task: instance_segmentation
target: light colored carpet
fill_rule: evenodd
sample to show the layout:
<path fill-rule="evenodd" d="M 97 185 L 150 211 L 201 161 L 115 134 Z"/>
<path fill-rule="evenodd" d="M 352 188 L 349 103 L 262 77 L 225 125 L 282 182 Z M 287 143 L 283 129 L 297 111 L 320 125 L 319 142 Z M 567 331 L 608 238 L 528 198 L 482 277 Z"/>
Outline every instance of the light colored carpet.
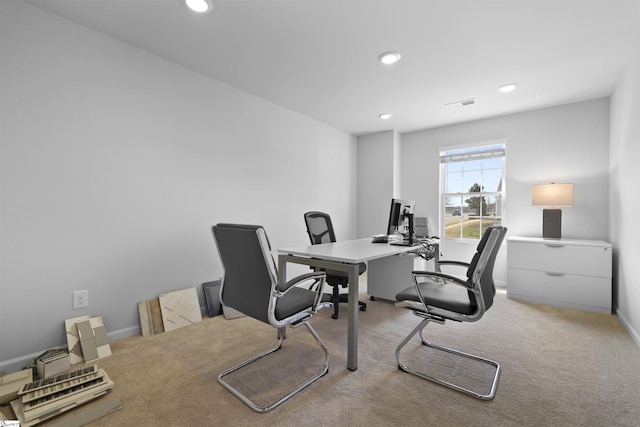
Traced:
<path fill-rule="evenodd" d="M 494 401 L 481 401 L 397 370 L 394 349 L 419 321 L 409 310 L 397 308 L 388 301 L 368 301 L 367 312 L 359 312 L 359 369 L 354 372 L 346 370 L 346 305 L 341 305 L 342 315 L 337 321 L 330 318 L 331 310 L 322 310 L 311 322 L 329 348 L 331 357 L 329 373 L 300 394 L 269 413 L 255 413 L 217 383 L 216 378 L 219 372 L 275 344 L 275 329 L 248 318 L 227 320 L 219 316 L 185 328 L 148 337 L 137 336 L 111 343 L 113 355 L 99 362 L 115 383 L 113 393 L 50 421 L 57 422 L 111 399 L 117 399 L 124 405 L 121 410 L 93 422 L 91 426 L 214 426 L 310 426 L 325 425 L 390 426 L 431 424 L 453 426 L 568 426 L 640 426 L 640 350 L 614 316 L 516 302 L 499 293 L 492 309 L 477 323 L 430 324 L 425 330 L 425 339 L 498 361 L 503 369 Z M 271 394 L 280 386 L 292 384 L 301 369 L 316 369 L 323 355 L 305 328 L 289 329 L 283 349 L 246 375 L 233 378 L 249 391 Z M 492 374 L 468 374 L 468 366 L 452 366 L 454 374 L 474 383 Z M 406 346 L 407 359 L 423 350 L 416 339 Z M 448 366 L 447 360 L 440 360 L 436 365 Z"/>

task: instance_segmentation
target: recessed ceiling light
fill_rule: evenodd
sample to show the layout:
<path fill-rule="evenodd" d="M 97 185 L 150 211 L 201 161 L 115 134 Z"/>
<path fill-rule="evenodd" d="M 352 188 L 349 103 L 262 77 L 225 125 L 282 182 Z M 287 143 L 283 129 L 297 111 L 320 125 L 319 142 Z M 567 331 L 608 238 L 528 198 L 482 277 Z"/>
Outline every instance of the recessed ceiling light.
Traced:
<path fill-rule="evenodd" d="M 205 13 L 210 12 L 213 8 L 212 0 L 184 0 L 184 2 L 188 8 L 195 12 L 200 13 Z"/>
<path fill-rule="evenodd" d="M 387 120 L 391 118 L 392 116 L 392 114 L 388 113 L 381 113 L 383 114 L 379 114 L 379 118 L 383 120 Z"/>
<path fill-rule="evenodd" d="M 510 83 L 500 86 L 498 89 L 500 92 L 505 93 L 511 92 L 517 88 L 517 83 Z"/>
<path fill-rule="evenodd" d="M 402 55 L 398 52 L 390 51 L 383 53 L 379 55 L 378 59 L 384 64 L 386 65 L 390 65 L 395 63 L 399 61 Z"/>

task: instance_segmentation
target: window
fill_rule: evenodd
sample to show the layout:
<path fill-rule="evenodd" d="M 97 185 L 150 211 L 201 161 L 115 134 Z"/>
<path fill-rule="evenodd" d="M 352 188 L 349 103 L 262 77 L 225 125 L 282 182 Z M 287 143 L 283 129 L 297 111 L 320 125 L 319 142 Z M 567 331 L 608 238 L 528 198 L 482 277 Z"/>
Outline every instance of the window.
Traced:
<path fill-rule="evenodd" d="M 440 193 L 441 197 L 440 222 L 441 229 L 440 236 L 449 239 L 467 239 L 478 240 L 487 227 L 494 225 L 501 225 L 503 220 L 504 187 L 503 183 L 505 159 L 505 144 L 498 141 L 482 145 L 468 146 L 461 148 L 448 148 L 440 150 L 441 177 Z"/>

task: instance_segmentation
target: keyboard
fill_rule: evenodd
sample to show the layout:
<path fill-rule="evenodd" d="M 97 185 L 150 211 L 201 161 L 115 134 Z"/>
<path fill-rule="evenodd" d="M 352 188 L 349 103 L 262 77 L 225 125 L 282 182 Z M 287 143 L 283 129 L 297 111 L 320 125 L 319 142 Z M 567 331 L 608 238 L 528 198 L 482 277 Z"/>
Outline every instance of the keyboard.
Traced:
<path fill-rule="evenodd" d="M 410 243 L 407 241 L 397 241 L 395 242 L 391 242 L 390 245 L 399 246 L 414 246 L 418 244 L 416 243 Z"/>
<path fill-rule="evenodd" d="M 29 427 L 98 397 L 111 391 L 114 384 L 103 369 L 99 369 L 96 364 L 87 367 L 52 376 L 23 385 L 18 392 L 18 398 L 10 403 L 23 427 Z"/>
<path fill-rule="evenodd" d="M 372 243 L 387 243 L 388 241 L 388 236 L 386 235 L 375 235 L 373 236 L 372 237 Z"/>

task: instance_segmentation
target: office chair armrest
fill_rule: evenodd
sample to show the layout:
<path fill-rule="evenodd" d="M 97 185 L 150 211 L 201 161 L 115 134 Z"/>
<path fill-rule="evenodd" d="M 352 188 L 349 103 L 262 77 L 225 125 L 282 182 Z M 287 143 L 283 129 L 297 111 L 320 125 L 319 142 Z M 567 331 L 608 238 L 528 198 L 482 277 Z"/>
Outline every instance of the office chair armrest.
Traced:
<path fill-rule="evenodd" d="M 446 260 L 441 260 L 437 261 L 438 266 L 439 265 L 449 265 L 458 266 L 466 268 L 467 268 L 471 265 L 467 262 L 460 261 Z"/>
<path fill-rule="evenodd" d="M 322 294 L 327 273 L 318 271 L 304 274 L 295 277 L 283 284 L 280 283 L 276 286 L 274 296 L 277 298 L 284 296 L 287 292 L 302 283 L 312 281 L 314 282 L 309 287 L 310 291 L 315 286 L 315 295 L 313 303 L 311 307 L 311 313 L 316 313 L 319 309 L 331 307 L 331 303 L 322 303 Z"/>
<path fill-rule="evenodd" d="M 321 280 L 323 283 L 326 276 L 325 272 L 321 272 L 317 272 L 307 273 L 295 277 L 283 284 L 281 282 L 276 288 L 279 293 L 283 294 L 287 292 L 290 288 L 306 281 L 315 281 L 311 286 L 312 287 Z"/>
<path fill-rule="evenodd" d="M 452 282 L 455 284 L 466 287 L 466 288 L 471 289 L 473 288 L 473 284 L 459 277 L 444 273 L 439 272 L 423 271 L 412 271 L 414 278 L 423 277 L 433 277 L 447 280 Z"/>

